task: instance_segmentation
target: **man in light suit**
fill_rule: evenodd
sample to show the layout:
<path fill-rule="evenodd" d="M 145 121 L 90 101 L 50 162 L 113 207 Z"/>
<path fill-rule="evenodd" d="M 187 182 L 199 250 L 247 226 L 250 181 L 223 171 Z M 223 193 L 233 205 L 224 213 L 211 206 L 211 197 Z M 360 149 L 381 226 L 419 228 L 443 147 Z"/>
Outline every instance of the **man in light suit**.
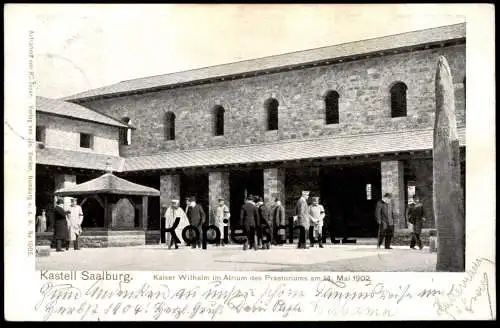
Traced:
<path fill-rule="evenodd" d="M 314 241 L 316 237 L 318 239 L 319 247 L 323 248 L 322 240 L 323 220 L 325 216 L 325 211 L 323 206 L 319 202 L 319 197 L 312 197 L 313 201 L 309 208 L 309 214 L 311 215 L 313 227 L 311 239 L 311 247 L 314 247 Z"/>
<path fill-rule="evenodd" d="M 79 250 L 79 237 L 82 231 L 81 225 L 83 221 L 84 215 L 81 206 L 77 204 L 76 198 L 71 198 L 71 205 L 69 209 L 68 220 L 68 224 L 69 240 L 67 244 L 67 250 L 69 250 L 70 242 L 73 241 L 74 250 Z"/>

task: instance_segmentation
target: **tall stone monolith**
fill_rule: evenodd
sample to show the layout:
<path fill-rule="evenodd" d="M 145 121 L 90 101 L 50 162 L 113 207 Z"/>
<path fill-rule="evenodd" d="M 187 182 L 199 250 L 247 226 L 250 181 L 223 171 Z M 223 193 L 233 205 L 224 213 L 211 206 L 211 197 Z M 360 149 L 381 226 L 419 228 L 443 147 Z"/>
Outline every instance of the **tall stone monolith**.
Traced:
<path fill-rule="evenodd" d="M 438 61 L 435 79 L 435 90 L 436 106 L 434 132 L 433 153 L 433 202 L 438 238 L 437 271 L 465 271 L 465 220 L 463 198 L 460 182 L 460 156 L 459 141 L 456 124 L 454 90 L 452 78 L 449 66 L 445 57 L 441 56 Z"/>

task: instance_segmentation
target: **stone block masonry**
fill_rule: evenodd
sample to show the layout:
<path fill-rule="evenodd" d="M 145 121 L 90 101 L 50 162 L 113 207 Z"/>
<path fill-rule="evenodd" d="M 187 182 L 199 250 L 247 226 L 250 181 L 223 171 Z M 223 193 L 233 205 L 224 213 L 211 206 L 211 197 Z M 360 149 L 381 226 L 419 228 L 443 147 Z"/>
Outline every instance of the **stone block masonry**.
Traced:
<path fill-rule="evenodd" d="M 117 118 L 129 117 L 137 129 L 132 132 L 132 145 L 121 147 L 121 155 L 128 156 L 155 154 L 159 152 L 243 145 L 298 139 L 429 128 L 433 128 L 435 100 L 433 80 L 437 58 L 443 54 L 449 61 L 457 95 L 464 92 L 463 81 L 465 74 L 465 44 L 435 49 L 431 49 L 358 60 L 325 66 L 292 70 L 283 72 L 161 91 L 82 102 L 83 105 Z M 390 118 L 390 88 L 397 80 L 407 84 L 407 117 Z M 329 89 L 339 92 L 339 124 L 326 124 L 324 95 Z M 278 100 L 279 124 L 278 131 L 267 131 L 265 102 L 270 96 Z M 224 106 L 224 136 L 214 136 L 214 115 L 213 108 L 217 105 Z M 165 137 L 166 111 L 172 111 L 176 116 L 175 126 L 176 132 L 175 140 L 167 141 Z M 458 126 L 464 126 L 464 97 L 456 96 Z"/>
<path fill-rule="evenodd" d="M 400 229 L 405 228 L 405 204 L 404 164 L 402 161 L 381 161 L 381 174 L 382 196 L 386 193 L 391 193 L 394 209 L 396 214 L 395 223 L 395 229 Z"/>
<path fill-rule="evenodd" d="M 209 177 L 209 219 L 210 224 L 213 224 L 213 217 L 214 211 L 218 204 L 218 199 L 223 198 L 226 204 L 230 209 L 230 185 L 229 180 L 230 176 L 229 172 L 209 172 L 208 179 Z"/>
<path fill-rule="evenodd" d="M 160 175 L 160 206 L 169 206 L 172 199 L 178 199 L 180 202 L 180 175 Z"/>
<path fill-rule="evenodd" d="M 277 197 L 284 205 L 286 201 L 285 198 L 285 168 L 269 168 L 263 170 L 263 174 L 264 184 L 263 182 L 264 190 L 264 202 L 273 202 Z"/>

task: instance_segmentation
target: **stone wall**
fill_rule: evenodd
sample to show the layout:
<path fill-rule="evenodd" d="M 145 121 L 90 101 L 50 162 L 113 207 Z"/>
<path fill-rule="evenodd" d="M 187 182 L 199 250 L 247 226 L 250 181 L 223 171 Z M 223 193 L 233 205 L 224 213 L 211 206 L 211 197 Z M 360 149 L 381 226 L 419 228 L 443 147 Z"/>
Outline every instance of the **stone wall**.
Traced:
<path fill-rule="evenodd" d="M 381 161 L 381 180 L 382 196 L 386 193 L 392 193 L 392 200 L 396 216 L 394 224 L 395 229 L 401 228 L 405 228 L 405 211 L 406 205 L 405 198 L 404 169 L 404 165 L 402 161 Z"/>
<path fill-rule="evenodd" d="M 208 215 L 210 224 L 214 224 L 213 219 L 214 209 L 217 207 L 219 198 L 223 198 L 228 208 L 231 208 L 230 197 L 229 172 L 210 172 L 208 176 L 209 178 L 209 211 Z"/>
<path fill-rule="evenodd" d="M 136 246 L 145 245 L 147 241 L 146 232 L 142 230 L 112 231 L 96 230 L 85 230 L 79 239 L 79 246 L 83 248 L 96 248 L 111 247 Z M 45 233 L 36 233 L 36 246 L 49 246 L 52 244 L 53 234 L 52 232 L 47 232 Z M 71 249 L 73 246 L 71 243 Z"/>
<path fill-rule="evenodd" d="M 80 120 L 61 117 L 37 112 L 36 115 L 36 125 L 45 127 L 45 139 L 44 143 L 46 147 L 59 148 L 69 150 L 117 156 L 119 153 L 119 128 L 111 126 Z M 80 148 L 80 133 L 85 133 L 93 135 L 93 148 Z"/>
<path fill-rule="evenodd" d="M 264 202 L 274 202 L 275 198 L 278 198 L 284 205 L 285 201 L 285 169 L 281 168 L 269 168 L 263 170 L 264 188 Z"/>
<path fill-rule="evenodd" d="M 135 207 L 128 198 L 121 198 L 117 203 L 112 205 L 112 227 L 115 228 L 125 229 L 130 228 L 135 228 Z"/>
<path fill-rule="evenodd" d="M 169 206 L 172 199 L 174 198 L 180 200 L 180 175 L 160 175 L 160 206 Z"/>
<path fill-rule="evenodd" d="M 434 87 L 434 76 L 438 57 L 444 54 L 450 65 L 456 90 L 457 122 L 459 126 L 464 125 L 464 89 L 462 84 L 465 74 L 465 44 L 441 48 L 418 51 L 365 59 L 319 67 L 307 68 L 245 78 L 121 97 L 88 101 L 81 104 L 119 119 L 126 116 L 130 118 L 137 129 L 132 132 L 132 144 L 121 148 L 122 155 L 131 156 L 169 151 L 253 144 L 283 140 L 343 135 L 433 127 L 435 106 Z M 397 80 L 407 84 L 407 117 L 390 118 L 390 88 Z M 329 90 L 336 90 L 339 94 L 339 124 L 325 124 L 325 108 L 324 95 Z M 279 130 L 267 132 L 265 101 L 271 97 L 279 101 Z M 220 104 L 225 110 L 223 136 L 215 136 L 213 127 L 214 117 L 213 107 Z M 168 142 L 165 137 L 165 119 L 167 110 L 176 114 L 176 139 Z"/>

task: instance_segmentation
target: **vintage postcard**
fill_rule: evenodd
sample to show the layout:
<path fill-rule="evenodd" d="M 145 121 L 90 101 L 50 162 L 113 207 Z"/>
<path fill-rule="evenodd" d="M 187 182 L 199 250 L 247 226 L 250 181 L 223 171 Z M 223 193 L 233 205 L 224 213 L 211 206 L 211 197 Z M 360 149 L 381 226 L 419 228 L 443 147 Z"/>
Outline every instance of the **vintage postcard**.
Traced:
<path fill-rule="evenodd" d="M 480 4 L 426 5 L 259 5 L 253 4 L 187 5 L 11 4 L 5 6 L 5 218 L 5 314 L 8 321 L 186 321 L 485 320 L 496 320 L 495 185 L 494 6 Z"/>

